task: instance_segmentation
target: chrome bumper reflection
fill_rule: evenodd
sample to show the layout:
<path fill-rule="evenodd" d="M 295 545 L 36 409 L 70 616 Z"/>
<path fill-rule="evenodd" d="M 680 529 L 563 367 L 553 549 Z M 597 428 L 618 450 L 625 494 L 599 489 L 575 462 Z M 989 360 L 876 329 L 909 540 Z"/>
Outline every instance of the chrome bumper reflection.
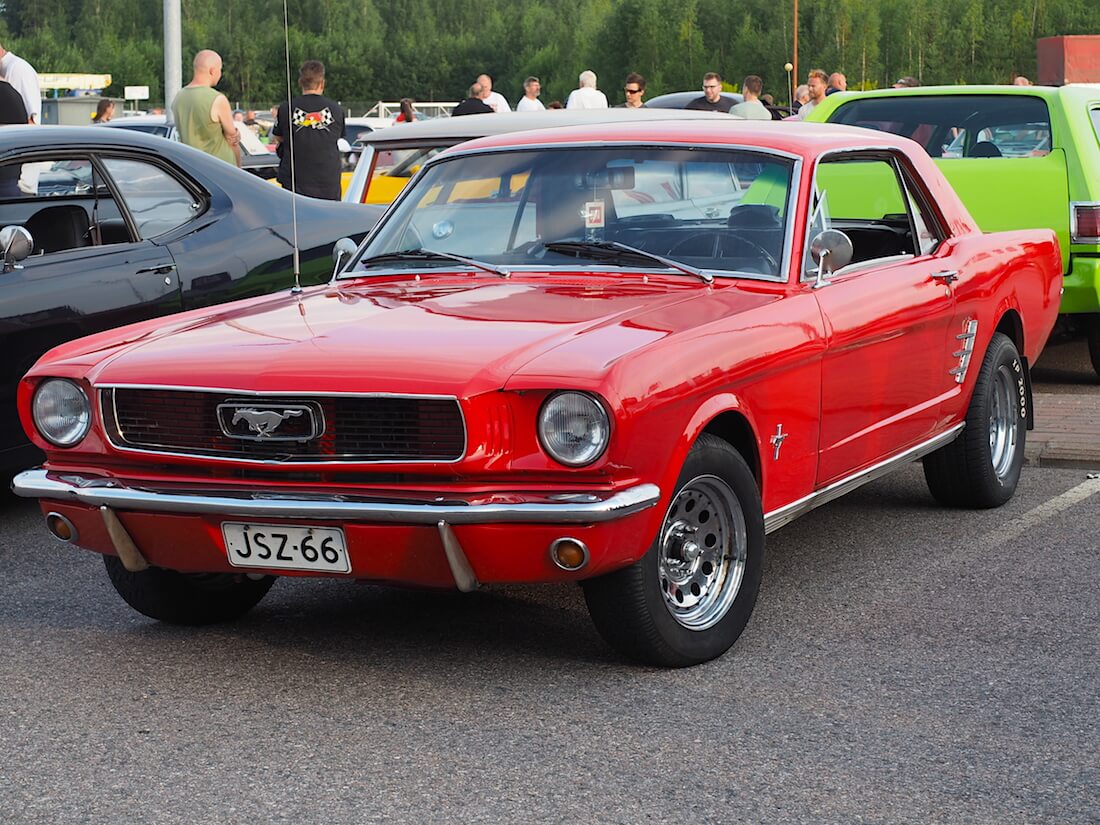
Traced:
<path fill-rule="evenodd" d="M 22 497 L 47 499 L 113 509 L 271 518 L 287 518 L 437 525 L 441 520 L 451 524 L 534 523 L 583 524 L 613 521 L 655 506 L 661 495 L 655 484 L 641 484 L 616 493 L 488 494 L 478 497 L 489 501 L 468 501 L 459 496 L 428 499 L 374 497 L 334 494 L 281 493 L 270 491 L 240 491 L 155 488 L 129 485 L 117 479 L 50 472 L 38 469 L 19 473 L 12 483 L 13 492 Z"/>

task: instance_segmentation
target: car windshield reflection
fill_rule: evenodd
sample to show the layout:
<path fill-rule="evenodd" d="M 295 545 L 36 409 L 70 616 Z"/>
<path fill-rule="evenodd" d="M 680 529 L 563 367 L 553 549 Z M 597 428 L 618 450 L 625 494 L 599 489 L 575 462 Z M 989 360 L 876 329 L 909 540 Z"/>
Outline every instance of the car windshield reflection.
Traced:
<path fill-rule="evenodd" d="M 674 148 L 587 147 L 458 156 L 432 165 L 400 201 L 361 254 L 360 262 L 410 250 L 434 250 L 505 268 L 645 268 L 780 278 L 787 226 L 794 160 L 760 151 Z M 384 268 L 454 266 L 454 261 L 395 256 Z M 652 256 L 603 254 L 615 243 Z M 345 271 L 345 276 L 367 275 L 367 268 L 358 263 Z"/>

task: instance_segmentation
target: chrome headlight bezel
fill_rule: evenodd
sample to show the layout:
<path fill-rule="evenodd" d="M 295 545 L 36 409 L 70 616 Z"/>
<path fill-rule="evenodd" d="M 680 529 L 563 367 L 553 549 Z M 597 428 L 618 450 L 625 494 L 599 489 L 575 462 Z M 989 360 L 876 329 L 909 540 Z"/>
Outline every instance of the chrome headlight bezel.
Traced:
<path fill-rule="evenodd" d="M 555 461 L 569 467 L 582 467 L 594 463 L 604 455 L 610 443 L 611 433 L 611 419 L 602 400 L 589 392 L 564 390 L 552 393 L 544 400 L 539 411 L 537 423 L 538 440 L 545 453 Z M 577 429 L 561 427 L 563 418 L 579 423 L 584 422 L 584 437 L 587 448 L 568 451 L 561 442 L 561 436 L 568 429 Z"/>
<path fill-rule="evenodd" d="M 39 383 L 35 389 L 31 406 L 32 418 L 37 432 L 52 445 L 63 448 L 70 448 L 80 443 L 87 435 L 91 428 L 92 416 L 91 404 L 87 394 L 78 382 L 64 378 L 47 378 Z M 53 416 L 61 420 L 52 427 L 47 426 L 48 416 Z M 73 405 L 66 410 L 64 405 Z"/>

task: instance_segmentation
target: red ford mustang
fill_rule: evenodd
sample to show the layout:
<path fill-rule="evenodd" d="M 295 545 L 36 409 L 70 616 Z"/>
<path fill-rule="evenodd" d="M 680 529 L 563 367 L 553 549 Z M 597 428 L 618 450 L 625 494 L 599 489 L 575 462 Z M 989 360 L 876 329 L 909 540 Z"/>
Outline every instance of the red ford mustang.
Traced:
<path fill-rule="evenodd" d="M 903 463 L 922 458 L 931 493 L 946 506 L 993 507 L 1007 501 L 1017 486 L 1032 409 L 1027 365 L 1038 356 L 1056 319 L 1062 264 L 1052 231 L 983 234 L 918 145 L 884 133 L 809 124 L 716 123 L 607 125 L 505 135 L 458 146 L 429 162 L 358 251 L 346 245 L 332 283 L 131 326 L 59 346 L 41 359 L 19 386 L 22 422 L 49 462 L 16 478 L 16 493 L 38 498 L 54 536 L 103 554 L 111 581 L 129 605 L 158 620 L 196 624 L 238 617 L 261 599 L 278 576 L 319 575 L 467 590 L 497 583 L 580 581 L 597 628 L 615 648 L 638 660 L 679 667 L 718 657 L 733 644 L 750 617 L 760 584 L 766 533 Z"/>

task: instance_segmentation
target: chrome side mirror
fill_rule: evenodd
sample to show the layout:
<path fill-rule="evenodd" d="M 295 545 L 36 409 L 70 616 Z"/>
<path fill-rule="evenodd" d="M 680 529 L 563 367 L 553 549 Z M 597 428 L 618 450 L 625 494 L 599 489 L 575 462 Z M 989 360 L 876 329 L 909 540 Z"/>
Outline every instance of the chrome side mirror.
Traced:
<path fill-rule="evenodd" d="M 0 247 L 3 257 L 3 273 L 11 272 L 19 267 L 16 262 L 21 261 L 28 257 L 33 249 L 33 239 L 30 233 L 23 226 L 11 225 L 0 229 Z"/>
<path fill-rule="evenodd" d="M 346 237 L 342 237 L 333 246 L 332 256 L 335 264 L 334 268 L 333 277 L 337 275 L 348 260 L 350 260 L 357 250 L 358 246 L 354 241 Z"/>
<path fill-rule="evenodd" d="M 825 229 L 812 239 L 810 254 L 817 267 L 817 277 L 813 288 L 819 288 L 829 283 L 826 279 L 826 275 L 831 275 L 849 264 L 853 256 L 853 247 L 850 239 L 844 232 L 834 229 Z"/>
<path fill-rule="evenodd" d="M 351 144 L 349 142 L 346 138 L 340 137 L 337 142 L 337 149 L 341 154 L 345 154 L 349 152 L 351 148 Z"/>

